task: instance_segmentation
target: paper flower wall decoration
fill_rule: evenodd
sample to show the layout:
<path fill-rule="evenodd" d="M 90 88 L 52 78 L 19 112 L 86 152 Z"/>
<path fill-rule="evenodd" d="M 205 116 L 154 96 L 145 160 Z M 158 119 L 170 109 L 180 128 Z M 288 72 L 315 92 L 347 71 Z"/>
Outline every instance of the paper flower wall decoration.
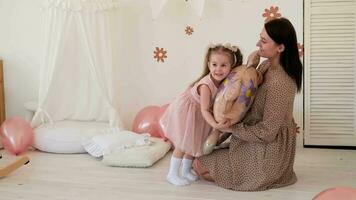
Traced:
<path fill-rule="evenodd" d="M 156 47 L 155 51 L 154 52 L 154 57 L 157 61 L 158 62 L 164 62 L 164 58 L 167 58 L 167 51 L 166 51 L 162 48 Z"/>
<path fill-rule="evenodd" d="M 185 30 L 185 33 L 188 35 L 192 35 L 194 31 L 193 27 L 189 26 L 187 26 Z"/>
<path fill-rule="evenodd" d="M 281 16 L 281 14 L 277 11 L 279 10 L 278 6 L 271 6 L 270 9 L 265 9 L 265 11 L 262 15 L 264 18 L 265 16 L 265 22 L 267 22 L 271 20 L 276 18 L 280 18 Z"/>

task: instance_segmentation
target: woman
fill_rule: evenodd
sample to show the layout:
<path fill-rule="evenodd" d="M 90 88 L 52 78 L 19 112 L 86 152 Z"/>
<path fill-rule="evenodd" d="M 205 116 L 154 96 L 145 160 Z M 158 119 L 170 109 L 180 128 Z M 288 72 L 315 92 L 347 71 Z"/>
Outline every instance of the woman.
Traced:
<path fill-rule="evenodd" d="M 253 104 L 242 122 L 222 131 L 232 133 L 230 145 L 228 149 L 215 150 L 212 154 L 198 158 L 194 162 L 194 168 L 198 175 L 208 180 L 213 181 L 218 185 L 224 188 L 241 191 L 258 191 L 286 186 L 295 183 L 297 179 L 293 167 L 295 154 L 296 138 L 296 133 L 297 129 L 293 119 L 293 106 L 296 92 L 300 92 L 302 79 L 302 65 L 299 58 L 296 34 L 293 25 L 285 18 L 271 20 L 266 23 L 260 35 L 260 39 L 257 44 L 259 48 L 258 55 L 267 58 L 267 61 L 262 63 L 259 69 L 263 75 L 264 81 L 260 86 L 258 90 Z"/>

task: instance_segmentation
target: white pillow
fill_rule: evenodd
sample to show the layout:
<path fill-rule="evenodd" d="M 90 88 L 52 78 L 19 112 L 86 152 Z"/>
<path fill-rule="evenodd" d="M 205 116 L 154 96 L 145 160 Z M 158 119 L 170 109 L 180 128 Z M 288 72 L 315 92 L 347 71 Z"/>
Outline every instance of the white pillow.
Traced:
<path fill-rule="evenodd" d="M 117 148 L 130 148 L 138 146 L 146 145 L 150 145 L 152 143 L 150 139 L 150 134 L 147 133 L 143 134 L 139 134 L 129 131 L 124 130 L 120 132 L 116 129 L 108 129 L 103 131 L 106 134 L 95 135 L 97 136 L 83 138 L 82 143 L 85 150 L 91 155 L 95 157 L 100 157 L 111 152 L 113 150 Z"/>
<path fill-rule="evenodd" d="M 107 165 L 111 166 L 126 167 L 149 167 L 153 165 L 157 161 L 163 157 L 171 148 L 171 144 L 159 138 L 151 137 L 149 139 L 150 143 L 147 143 L 143 140 L 136 140 L 135 144 L 130 146 L 121 146 L 111 147 L 110 152 L 104 153 L 103 158 L 103 162 Z M 139 141 L 143 141 L 143 142 L 137 142 Z"/>
<path fill-rule="evenodd" d="M 81 142 L 83 137 L 87 137 L 96 135 L 102 133 L 101 129 L 102 130 L 109 128 L 109 124 L 104 122 L 96 122 L 74 121 L 60 121 L 53 124 L 43 124 L 39 127 L 34 130 L 35 133 L 34 138 L 34 147 L 42 151 L 54 153 L 87 153 L 81 144 Z"/>

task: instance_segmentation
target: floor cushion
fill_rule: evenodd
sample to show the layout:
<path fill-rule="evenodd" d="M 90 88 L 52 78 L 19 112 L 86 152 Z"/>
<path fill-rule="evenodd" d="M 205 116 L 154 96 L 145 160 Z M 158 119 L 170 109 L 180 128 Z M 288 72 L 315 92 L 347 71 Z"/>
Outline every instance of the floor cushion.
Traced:
<path fill-rule="evenodd" d="M 52 124 L 49 123 L 43 124 L 34 130 L 35 134 L 34 139 L 34 147 L 42 151 L 54 153 L 86 153 L 86 152 L 81 143 L 83 137 L 95 136 L 102 133 L 102 130 L 107 129 L 110 125 L 106 122 L 98 122 L 76 121 L 59 121 Z"/>
<path fill-rule="evenodd" d="M 104 164 L 111 166 L 126 167 L 150 167 L 157 161 L 165 155 L 171 148 L 171 144 L 167 142 L 160 138 L 150 137 L 150 134 L 139 134 L 129 131 L 123 131 L 116 133 L 105 134 L 94 136 L 83 141 L 83 146 L 92 156 L 99 157 L 103 156 L 103 160 Z"/>

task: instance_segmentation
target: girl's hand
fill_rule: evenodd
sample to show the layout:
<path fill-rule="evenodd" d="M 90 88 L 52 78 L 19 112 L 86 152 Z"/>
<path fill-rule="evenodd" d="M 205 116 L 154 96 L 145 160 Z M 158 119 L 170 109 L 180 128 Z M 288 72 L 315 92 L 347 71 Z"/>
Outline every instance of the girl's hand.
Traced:
<path fill-rule="evenodd" d="M 216 129 L 224 128 L 226 126 L 224 122 L 219 122 L 214 126 L 216 127 L 212 127 Z"/>
<path fill-rule="evenodd" d="M 217 129 L 222 132 L 232 132 L 232 128 L 231 125 L 232 125 L 230 120 L 226 120 L 222 122 L 220 122 L 218 123 L 216 129 Z"/>

